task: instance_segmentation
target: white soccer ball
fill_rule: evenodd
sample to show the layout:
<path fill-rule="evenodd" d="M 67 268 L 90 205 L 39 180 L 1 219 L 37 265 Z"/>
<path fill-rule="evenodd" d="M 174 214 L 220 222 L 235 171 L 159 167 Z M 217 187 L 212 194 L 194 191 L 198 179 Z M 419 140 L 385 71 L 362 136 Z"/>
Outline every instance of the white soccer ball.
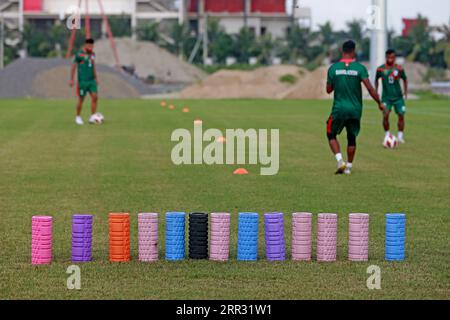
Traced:
<path fill-rule="evenodd" d="M 92 116 L 92 121 L 96 124 L 103 124 L 104 122 L 104 117 L 101 113 L 97 113 Z"/>
<path fill-rule="evenodd" d="M 386 136 L 383 142 L 383 146 L 388 149 L 395 149 L 398 145 L 398 140 L 394 135 L 390 134 L 391 135 Z"/>

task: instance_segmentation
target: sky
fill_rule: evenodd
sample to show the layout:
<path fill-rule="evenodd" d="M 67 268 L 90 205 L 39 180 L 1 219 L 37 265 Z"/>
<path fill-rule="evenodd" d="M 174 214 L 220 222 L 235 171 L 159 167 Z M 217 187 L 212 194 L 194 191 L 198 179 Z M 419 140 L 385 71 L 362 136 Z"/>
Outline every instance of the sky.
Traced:
<path fill-rule="evenodd" d="M 450 0 L 388 0 L 388 25 L 389 29 L 394 29 L 396 33 L 400 33 L 403 27 L 402 18 L 415 18 L 419 13 L 428 18 L 431 25 L 449 24 L 450 16 Z M 345 28 L 345 22 L 354 19 L 365 19 L 367 8 L 372 4 L 372 0 L 298 0 L 301 6 L 311 7 L 312 11 L 313 25 L 314 27 L 327 21 L 331 21 L 335 29 L 341 29 Z M 288 8 L 291 8 L 290 2 L 294 0 L 287 0 L 288 4 Z"/>

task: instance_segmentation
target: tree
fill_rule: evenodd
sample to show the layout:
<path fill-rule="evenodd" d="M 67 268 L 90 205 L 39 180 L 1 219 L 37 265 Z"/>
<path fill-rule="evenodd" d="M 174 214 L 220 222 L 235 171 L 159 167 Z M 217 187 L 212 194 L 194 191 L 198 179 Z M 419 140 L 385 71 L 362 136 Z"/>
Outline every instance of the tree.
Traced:
<path fill-rule="evenodd" d="M 149 41 L 157 43 L 158 42 L 160 38 L 159 33 L 159 23 L 155 22 L 149 22 L 145 24 L 140 26 L 136 29 L 137 36 L 139 40 L 145 41 Z"/>
<path fill-rule="evenodd" d="M 256 44 L 256 37 L 254 33 L 249 28 L 243 27 L 240 31 L 235 37 L 234 46 L 234 53 L 239 63 L 248 63 L 250 57 L 258 55 L 258 50 Z"/>
<path fill-rule="evenodd" d="M 108 21 L 112 32 L 115 37 L 130 37 L 132 33 L 131 25 L 131 21 L 130 18 L 124 15 L 120 15 L 122 16 L 114 16 L 108 17 Z"/>
<path fill-rule="evenodd" d="M 221 64 L 225 62 L 227 57 L 231 56 L 233 53 L 233 46 L 234 48 L 233 38 L 225 32 L 225 30 L 220 25 L 218 19 L 209 19 L 208 22 L 208 31 L 209 47 L 209 51 L 210 55 L 214 58 L 217 63 Z"/>

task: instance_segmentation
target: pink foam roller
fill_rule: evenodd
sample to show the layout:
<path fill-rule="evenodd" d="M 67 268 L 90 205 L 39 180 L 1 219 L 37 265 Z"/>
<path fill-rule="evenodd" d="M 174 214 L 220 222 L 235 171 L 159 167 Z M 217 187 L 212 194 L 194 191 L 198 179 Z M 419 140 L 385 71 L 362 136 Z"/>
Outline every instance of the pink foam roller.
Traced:
<path fill-rule="evenodd" d="M 337 247 L 337 222 L 338 218 L 337 214 L 318 214 L 317 241 L 317 261 L 327 262 L 336 261 Z"/>
<path fill-rule="evenodd" d="M 369 257 L 369 215 L 367 214 L 355 213 L 357 214 L 349 214 L 349 230 L 348 253 L 348 259 L 351 261 L 368 261 Z"/>
<path fill-rule="evenodd" d="M 210 240 L 210 244 L 209 248 L 210 252 L 209 259 L 215 261 L 228 261 L 229 257 L 230 228 L 230 213 L 211 213 L 211 217 L 210 221 L 211 225 Z"/>
<path fill-rule="evenodd" d="M 138 239 L 139 261 L 146 262 L 150 262 L 157 261 L 159 257 L 158 242 L 158 213 L 138 213 Z"/>
<path fill-rule="evenodd" d="M 32 216 L 32 230 L 31 253 L 31 261 L 33 265 L 50 264 L 52 260 L 52 222 L 53 220 L 51 216 Z"/>
<path fill-rule="evenodd" d="M 292 244 L 291 251 L 292 259 L 298 261 L 310 261 L 311 257 L 312 249 L 311 250 L 312 242 L 312 214 L 299 212 L 300 213 L 292 213 Z"/>

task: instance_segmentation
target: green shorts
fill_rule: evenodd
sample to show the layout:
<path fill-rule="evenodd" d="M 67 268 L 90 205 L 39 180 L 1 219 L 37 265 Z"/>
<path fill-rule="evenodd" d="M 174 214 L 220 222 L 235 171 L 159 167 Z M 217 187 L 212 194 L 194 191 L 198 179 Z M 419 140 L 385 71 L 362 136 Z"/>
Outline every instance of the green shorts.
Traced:
<path fill-rule="evenodd" d="M 405 102 L 403 98 L 398 98 L 400 99 L 383 99 L 382 103 L 383 102 L 385 104 L 388 111 L 391 112 L 393 108 L 397 114 L 402 116 L 405 115 L 406 111 L 406 107 Z"/>
<path fill-rule="evenodd" d="M 327 121 L 327 134 L 334 137 L 342 133 L 343 129 L 346 128 L 347 134 L 351 134 L 357 137 L 360 132 L 360 128 L 361 118 L 350 117 L 347 115 L 343 115 L 337 112 L 333 112 Z"/>
<path fill-rule="evenodd" d="M 97 84 L 95 80 L 91 80 L 93 81 L 82 81 L 78 82 L 77 91 L 78 96 L 83 97 L 84 97 L 88 94 L 86 93 L 98 93 L 98 91 Z"/>

